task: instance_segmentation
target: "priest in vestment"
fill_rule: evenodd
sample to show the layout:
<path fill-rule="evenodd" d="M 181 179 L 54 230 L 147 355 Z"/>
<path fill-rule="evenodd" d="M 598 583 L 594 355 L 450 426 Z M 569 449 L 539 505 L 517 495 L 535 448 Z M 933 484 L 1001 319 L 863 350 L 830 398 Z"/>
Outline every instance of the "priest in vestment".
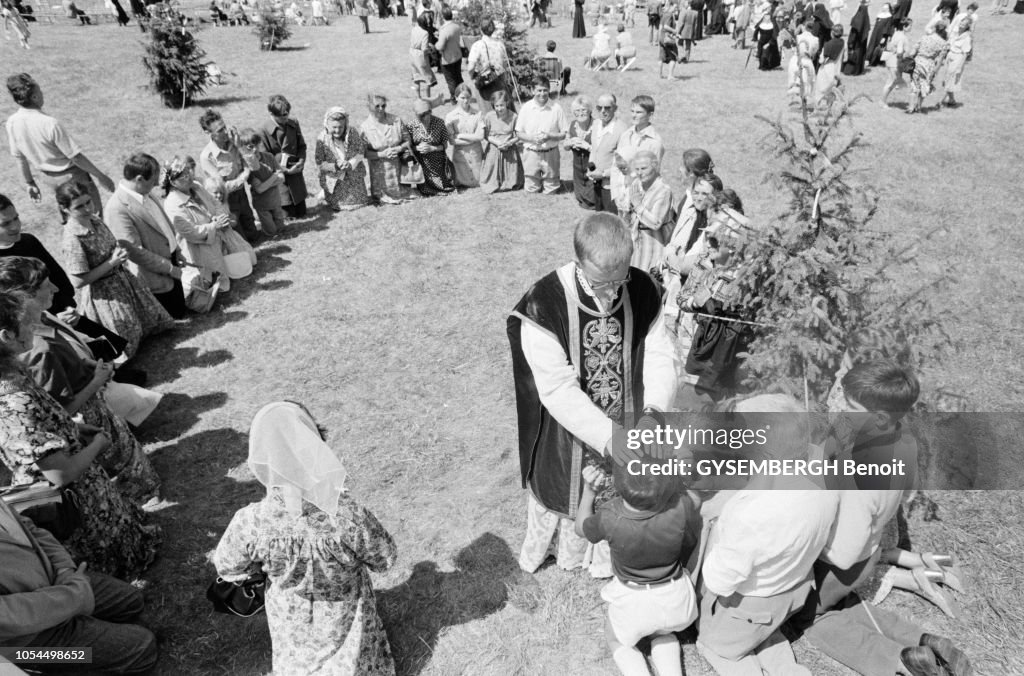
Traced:
<path fill-rule="evenodd" d="M 617 215 L 596 212 L 581 219 L 573 235 L 576 260 L 553 271 L 534 284 L 515 307 L 507 322 L 516 388 L 522 485 L 528 490 L 527 533 L 519 560 L 521 569 L 533 573 L 552 552 L 561 568 L 569 570 L 590 564 L 594 576 L 609 576 L 606 542 L 591 561 L 586 540 L 574 534 L 574 521 L 581 494 L 581 468 L 593 464 L 610 470 L 613 433 L 632 427 L 645 414 L 656 419 L 671 405 L 676 392 L 679 370 L 661 311 L 660 290 L 646 272 L 629 266 L 633 245 L 628 226 Z"/>

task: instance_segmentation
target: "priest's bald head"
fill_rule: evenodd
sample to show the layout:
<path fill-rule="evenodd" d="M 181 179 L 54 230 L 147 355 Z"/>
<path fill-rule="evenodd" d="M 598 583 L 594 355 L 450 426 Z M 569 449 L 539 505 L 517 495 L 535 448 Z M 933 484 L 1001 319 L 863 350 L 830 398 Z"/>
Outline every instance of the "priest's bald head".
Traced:
<path fill-rule="evenodd" d="M 633 242 L 627 225 L 622 219 L 615 215 L 603 212 L 589 214 L 581 219 L 577 225 L 574 234 L 574 245 L 578 267 L 594 295 L 606 304 L 611 303 L 617 296 L 620 289 L 629 279 L 629 267 L 633 249 Z"/>
<path fill-rule="evenodd" d="M 616 215 L 604 212 L 586 214 L 577 224 L 574 233 L 574 247 L 578 263 L 589 262 L 601 268 L 615 268 L 624 264 L 628 266 L 633 250 L 633 244 L 628 225 Z"/>

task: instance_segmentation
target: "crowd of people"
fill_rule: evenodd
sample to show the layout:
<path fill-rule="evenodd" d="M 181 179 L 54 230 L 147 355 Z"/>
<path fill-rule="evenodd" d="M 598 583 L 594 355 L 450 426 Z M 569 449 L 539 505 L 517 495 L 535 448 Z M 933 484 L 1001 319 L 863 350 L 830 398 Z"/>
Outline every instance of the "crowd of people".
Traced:
<path fill-rule="evenodd" d="M 677 633 L 697 622 L 699 652 L 721 673 L 809 674 L 796 662 L 781 629 L 797 628 L 824 652 L 862 674 L 969 675 L 971 662 L 953 643 L 889 612 L 863 604 L 854 592 L 882 560 L 914 571 L 900 583 L 937 600 L 935 583 L 953 579 L 946 558 L 883 547 L 883 534 L 915 480 L 837 494 L 792 478 L 725 486 L 627 472 L 628 454 L 611 442 L 619 429 L 657 427 L 667 411 L 781 414 L 788 441 L 757 452 L 781 459 L 899 457 L 916 467 L 916 444 L 900 423 L 920 394 L 902 339 L 867 329 L 852 337 L 829 404 L 837 422 L 822 430 L 792 419 L 806 408 L 782 395 L 739 394 L 740 371 L 752 324 L 739 303 L 737 274 L 755 230 L 735 189 L 725 186 L 708 151 L 694 147 L 681 153 L 684 190 L 677 195 L 663 178 L 666 144 L 654 124 L 655 99 L 643 93 L 630 99 L 627 122 L 613 93 L 573 98 L 569 116 L 551 97 L 549 76 L 532 81 L 532 97 L 516 109 L 507 76 L 507 56 L 490 19 L 466 56 L 449 8 L 415 7 L 411 58 L 418 96 L 405 118 L 390 111 L 386 94 L 370 93 L 367 118 L 358 126 L 340 105 L 326 110 L 311 157 L 326 210 L 337 212 L 472 189 L 553 194 L 569 188 L 583 213 L 574 233 L 575 259 L 531 286 L 508 320 L 518 407 L 522 486 L 528 489 L 527 530 L 518 565 L 530 575 L 554 554 L 556 566 L 612 579 L 600 594 L 608 604 L 607 641 L 623 674 L 649 674 L 639 643 L 646 636 L 658 674 L 682 674 Z M 156 404 L 130 361 L 147 339 L 208 308 L 257 262 L 253 246 L 307 215 L 306 139 L 286 97 L 270 96 L 266 121 L 237 131 L 212 109 L 197 120 L 210 139 L 195 160 L 184 153 L 161 161 L 141 151 L 127 158 L 117 185 L 85 155 L 61 122 L 43 112 L 43 90 L 24 72 L 6 81 L 18 110 L 7 122 L 8 140 L 32 201 L 52 193 L 64 226 L 61 263 L 22 227 L 13 199 L 0 194 L 0 456 L 15 486 L 43 484 L 60 489 L 60 511 L 25 520 L 0 500 L 0 549 L 19 564 L 0 575 L 0 645 L 92 645 L 94 666 L 115 673 L 144 673 L 156 663 L 156 643 L 150 631 L 132 623 L 142 609 L 141 595 L 128 584 L 151 564 L 163 537 L 141 507 L 159 498 L 160 479 L 131 431 Z M 226 581 L 244 581 L 259 567 L 269 576 L 267 607 L 276 673 L 394 673 L 388 640 L 376 612 L 368 570 L 383 571 L 396 561 L 395 543 L 376 519 L 345 492 L 345 469 L 307 408 L 296 402 L 276 402 L 258 412 L 250 430 L 249 467 L 268 491 L 265 500 L 238 510 L 213 556 L 218 573 Z M 902 58 L 912 53 L 929 82 L 946 51 L 924 39 L 911 51 L 904 20 L 884 8 L 873 33 L 857 18 L 856 59 L 820 4 L 794 34 L 797 86 L 872 62 L 897 63 L 886 96 L 895 88 Z M 702 31 L 734 32 L 737 2 L 677 12 L 671 1 L 658 14 L 659 43 L 690 50 Z M 427 45 L 436 49 L 454 107 L 441 119 L 429 94 L 435 79 Z M 973 2 L 963 13 L 942 9 L 927 35 L 944 40 L 945 11 L 968 36 L 975 23 Z M 755 28 L 760 60 L 778 41 L 773 10 L 746 17 L 772 17 L 771 40 Z M 562 150 L 572 154 L 572 178 L 561 179 Z M 481 101 L 462 78 L 463 57 Z M 689 460 L 709 449 L 685 448 Z"/>

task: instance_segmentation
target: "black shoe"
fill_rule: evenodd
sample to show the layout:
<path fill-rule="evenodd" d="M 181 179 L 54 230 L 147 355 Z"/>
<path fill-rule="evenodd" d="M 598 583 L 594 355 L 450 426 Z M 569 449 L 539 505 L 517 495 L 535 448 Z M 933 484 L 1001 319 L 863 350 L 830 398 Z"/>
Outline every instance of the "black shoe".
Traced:
<path fill-rule="evenodd" d="M 913 676 L 944 676 L 941 671 L 935 654 L 930 647 L 923 646 L 904 648 L 901 652 L 901 661 L 908 671 Z"/>
<path fill-rule="evenodd" d="M 147 374 L 145 371 L 124 366 L 115 369 L 113 378 L 116 382 L 135 385 L 140 387 L 144 387 L 147 381 Z"/>
<path fill-rule="evenodd" d="M 950 639 L 926 633 L 921 636 L 919 645 L 928 647 L 934 652 L 940 665 L 946 669 L 951 676 L 971 676 L 973 672 L 969 659 L 965 653 L 957 648 Z"/>

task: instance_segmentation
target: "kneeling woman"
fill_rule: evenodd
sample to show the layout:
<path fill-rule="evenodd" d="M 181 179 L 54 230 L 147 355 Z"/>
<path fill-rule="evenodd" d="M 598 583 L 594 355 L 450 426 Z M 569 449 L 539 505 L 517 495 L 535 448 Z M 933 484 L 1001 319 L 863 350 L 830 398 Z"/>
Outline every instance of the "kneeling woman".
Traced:
<path fill-rule="evenodd" d="M 419 187 L 420 193 L 426 196 L 453 192 L 455 188 L 455 175 L 454 168 L 446 153 L 450 137 L 445 122 L 432 114 L 430 102 L 419 98 L 413 105 L 416 121 L 409 125 L 413 152 L 419 161 L 424 171 L 424 181 Z"/>
<path fill-rule="evenodd" d="M 170 219 L 183 255 L 187 262 L 199 268 L 220 273 L 220 291 L 227 291 L 230 287 L 230 280 L 224 258 L 225 254 L 246 252 L 251 262 L 255 264 L 255 255 L 251 246 L 231 227 L 232 219 L 223 206 L 204 188 L 194 181 L 193 170 L 189 159 L 175 156 L 165 167 L 163 186 L 165 197 L 164 207 L 166 215 Z"/>
<path fill-rule="evenodd" d="M 322 431 L 305 408 L 297 403 L 282 401 L 266 405 L 256 414 L 250 429 L 248 466 L 267 491 L 265 499 L 238 510 L 229 524 L 213 557 L 218 574 L 227 581 L 244 580 L 255 566 L 265 572 L 271 581 L 266 594 L 266 609 L 273 650 L 273 672 L 280 675 L 318 673 L 367 676 L 394 675 L 394 666 L 385 630 L 376 610 L 369 570 L 380 572 L 394 565 L 397 550 L 391 536 L 370 512 L 358 504 L 345 490 L 346 472 L 340 459 L 325 442 Z"/>

